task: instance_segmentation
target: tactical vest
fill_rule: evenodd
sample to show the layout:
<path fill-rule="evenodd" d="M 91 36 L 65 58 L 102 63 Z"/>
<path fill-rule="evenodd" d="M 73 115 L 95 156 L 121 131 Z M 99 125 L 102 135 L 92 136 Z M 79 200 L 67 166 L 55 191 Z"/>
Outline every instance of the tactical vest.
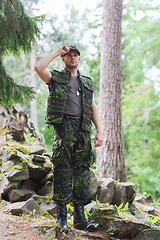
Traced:
<path fill-rule="evenodd" d="M 62 121 L 65 106 L 69 89 L 69 84 L 71 76 L 70 72 L 66 69 L 62 71 L 58 71 L 54 70 L 52 72 L 52 80 L 49 86 L 49 94 L 47 106 L 47 112 L 46 116 L 45 121 L 46 124 L 50 124 L 61 123 Z M 93 87 L 91 78 L 84 76 L 79 74 L 79 78 L 81 83 L 82 93 L 82 130 L 89 131 L 90 133 L 91 129 L 92 109 L 93 90 Z"/>

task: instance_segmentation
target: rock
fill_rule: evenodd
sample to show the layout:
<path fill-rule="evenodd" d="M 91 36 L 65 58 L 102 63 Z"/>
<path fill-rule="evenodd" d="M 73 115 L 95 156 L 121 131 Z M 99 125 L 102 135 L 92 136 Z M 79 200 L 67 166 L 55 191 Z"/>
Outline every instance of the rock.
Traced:
<path fill-rule="evenodd" d="M 53 182 L 50 182 L 46 184 L 41 187 L 37 192 L 39 195 L 44 196 L 52 196 L 53 194 Z"/>
<path fill-rule="evenodd" d="M 9 121 L 8 127 L 11 132 L 11 136 L 12 135 L 14 140 L 20 142 L 25 140 L 24 135 L 24 129 L 22 125 L 14 120 L 13 119 L 10 123 Z"/>
<path fill-rule="evenodd" d="M 29 163 L 28 167 L 29 171 L 29 175 L 31 180 L 35 180 L 36 181 L 41 182 L 43 179 L 48 173 L 48 171 L 40 166 L 38 166 L 34 164 Z"/>
<path fill-rule="evenodd" d="M 137 235 L 133 240 L 160 240 L 160 230 L 156 230 L 148 229 L 146 230 L 144 230 Z"/>
<path fill-rule="evenodd" d="M 22 215 L 25 211 L 25 213 L 29 213 L 33 212 L 33 214 L 38 215 L 40 214 L 40 208 L 39 206 L 34 199 L 31 198 L 26 201 L 22 202 L 18 202 L 10 204 L 6 206 L 6 210 L 7 212 L 11 212 L 11 214 L 16 215 Z"/>
<path fill-rule="evenodd" d="M 91 172 L 90 179 L 91 177 L 90 184 L 90 199 L 92 200 L 96 200 L 96 197 L 98 186 L 97 180 L 94 172 L 92 170 Z"/>
<path fill-rule="evenodd" d="M 101 178 L 98 182 L 98 187 L 97 196 L 98 200 L 102 203 L 107 203 L 111 204 L 112 202 L 113 197 L 114 193 L 114 180 L 109 178 Z"/>
<path fill-rule="evenodd" d="M 7 123 L 7 119 L 0 115 L 0 128 L 5 126 Z"/>
<path fill-rule="evenodd" d="M 99 204 L 101 205 L 96 206 L 96 208 L 91 209 L 92 214 L 91 216 L 91 220 L 93 220 L 106 229 L 111 229 L 111 233 L 112 233 L 114 237 L 121 239 L 131 239 L 137 235 L 140 232 L 146 229 L 158 229 L 158 227 L 150 222 L 142 219 L 137 218 L 126 212 L 120 213 L 122 212 L 116 212 L 115 207 L 107 206 L 103 205 Z"/>
<path fill-rule="evenodd" d="M 31 227 L 33 230 L 34 231 L 38 231 L 39 233 L 43 233 L 44 238 L 47 239 L 63 239 L 67 240 L 67 239 L 69 240 L 69 236 L 68 238 L 66 234 L 65 237 L 63 233 L 61 233 L 61 229 L 59 225 L 58 225 L 52 220 L 45 220 L 45 221 L 37 223 L 32 224 Z"/>
<path fill-rule="evenodd" d="M 7 194 L 11 189 L 15 189 L 19 188 L 19 182 L 10 182 L 5 175 L 2 175 L 0 179 L 0 195 L 3 196 L 7 195 Z"/>
<path fill-rule="evenodd" d="M 21 186 L 21 189 L 32 190 L 32 191 L 36 191 L 38 187 L 38 183 L 35 181 L 29 179 L 25 181 L 24 181 Z"/>
<path fill-rule="evenodd" d="M 30 149 L 30 154 L 37 154 L 41 155 L 45 152 L 45 148 L 39 145 L 35 146 L 31 146 Z"/>
<path fill-rule="evenodd" d="M 52 169 L 52 163 L 47 161 L 48 162 L 43 163 L 43 166 L 49 173 Z"/>
<path fill-rule="evenodd" d="M 40 208 L 42 211 L 46 211 L 50 213 L 49 214 L 53 215 L 52 216 L 56 214 L 57 213 L 57 209 L 56 204 L 55 204 L 52 202 L 50 201 L 47 205 L 46 203 L 42 201 L 41 205 L 40 203 Z"/>
<path fill-rule="evenodd" d="M 135 201 L 141 203 L 145 203 L 145 201 L 144 197 L 140 196 L 136 196 L 135 199 Z"/>
<path fill-rule="evenodd" d="M 145 195 L 145 201 L 148 203 L 153 203 L 153 200 L 151 195 L 150 194 L 146 194 L 148 195 Z"/>
<path fill-rule="evenodd" d="M 6 140 L 13 140 L 13 136 L 11 134 L 7 133 L 6 134 Z"/>
<path fill-rule="evenodd" d="M 149 213 L 147 214 L 155 215 L 155 208 L 152 206 L 144 206 L 143 210 L 145 210 L 143 211 Z"/>
<path fill-rule="evenodd" d="M 96 201 L 95 203 L 94 201 L 90 203 L 86 205 L 85 205 L 84 209 L 85 207 L 85 211 L 86 209 L 89 213 L 90 212 L 94 209 L 97 209 Z"/>
<path fill-rule="evenodd" d="M 19 189 L 13 189 L 8 192 L 8 195 L 10 202 L 14 203 L 12 202 L 25 201 L 32 197 L 33 194 L 34 196 L 35 192 L 31 190 Z"/>
<path fill-rule="evenodd" d="M 19 113 L 20 115 L 24 115 L 25 114 L 25 110 L 18 104 L 16 104 L 13 108 L 13 114 Z"/>
<path fill-rule="evenodd" d="M 12 160 L 13 159 L 17 158 L 17 153 L 16 149 L 13 149 L 15 148 L 5 146 L 4 148 L 3 146 L 1 153 L 1 157 L 3 160 L 4 161 Z"/>
<path fill-rule="evenodd" d="M 41 155 L 35 155 L 37 154 L 33 155 L 32 161 L 36 163 L 44 163 L 46 161 L 46 157 Z"/>
<path fill-rule="evenodd" d="M 122 202 L 124 206 L 127 202 L 131 204 L 133 202 L 136 195 L 136 189 L 134 183 L 126 182 L 124 183 L 119 183 L 115 184 L 114 194 L 112 204 L 114 204 L 118 206 L 119 206 Z"/>
<path fill-rule="evenodd" d="M 9 181 L 21 181 L 29 179 L 29 172 L 27 164 L 23 163 L 23 168 L 21 170 L 11 169 L 5 174 Z"/>
<path fill-rule="evenodd" d="M 57 215 L 57 208 L 55 202 L 52 200 L 50 200 L 50 197 L 42 197 L 38 195 L 33 195 L 32 198 L 37 202 L 40 207 L 40 208 L 42 211 L 46 211 L 53 216 L 55 216 L 56 213 Z"/>
<path fill-rule="evenodd" d="M 13 167 L 19 163 L 18 159 L 19 160 L 17 157 L 9 161 L 5 162 L 2 160 L 2 163 L 0 169 L 1 173 L 4 173 L 8 171 L 8 169 L 12 168 Z"/>
<path fill-rule="evenodd" d="M 4 117 L 8 117 L 9 118 L 10 117 L 8 109 L 4 107 L 0 107 L 0 115 L 2 115 Z"/>

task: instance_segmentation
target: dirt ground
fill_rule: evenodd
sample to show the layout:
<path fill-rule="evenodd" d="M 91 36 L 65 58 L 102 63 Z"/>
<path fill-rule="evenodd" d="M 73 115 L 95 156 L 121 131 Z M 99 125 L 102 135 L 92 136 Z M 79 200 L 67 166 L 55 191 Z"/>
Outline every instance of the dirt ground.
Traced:
<path fill-rule="evenodd" d="M 69 225 L 69 232 L 66 236 L 65 234 L 58 231 L 58 238 L 57 235 L 53 229 L 54 228 L 50 226 L 50 227 L 46 229 L 42 223 L 47 222 L 47 221 L 55 223 L 55 219 L 51 220 L 46 217 L 42 216 L 38 217 L 34 217 L 24 216 L 20 217 L 14 216 L 5 212 L 5 208 L 6 202 L 2 200 L 1 202 L 0 200 L 0 240 L 55 240 L 53 239 L 61 240 L 65 239 L 66 240 L 89 240 L 93 239 L 98 240 L 110 240 L 109 236 L 108 235 L 104 229 L 100 228 L 99 229 L 98 231 L 94 233 L 90 233 L 85 231 L 79 231 L 74 229 L 73 226 Z M 145 209 L 149 209 L 154 206 L 154 214 L 152 215 L 159 216 L 160 216 L 160 203 L 156 204 L 152 204 L 148 203 L 144 200 L 144 202 L 135 202 L 135 206 L 141 213 L 145 213 Z M 43 228 L 40 227 L 43 226 Z"/>
<path fill-rule="evenodd" d="M 59 233 L 58 238 L 51 233 L 51 231 L 47 233 L 41 232 L 37 230 L 36 230 L 32 227 L 35 226 L 41 225 L 42 222 L 46 220 L 47 219 L 42 217 L 32 218 L 27 216 L 19 217 L 11 215 L 5 212 L 5 207 L 6 203 L 2 200 L 0 203 L 0 240 L 52 240 L 57 239 L 64 240 L 62 239 L 75 240 L 87 240 L 91 239 L 100 240 L 108 240 L 110 239 L 107 234 L 103 229 L 99 229 L 96 233 L 91 233 L 84 231 L 80 231 L 76 230 L 71 226 L 69 226 L 69 232 L 67 236 L 63 233 Z"/>

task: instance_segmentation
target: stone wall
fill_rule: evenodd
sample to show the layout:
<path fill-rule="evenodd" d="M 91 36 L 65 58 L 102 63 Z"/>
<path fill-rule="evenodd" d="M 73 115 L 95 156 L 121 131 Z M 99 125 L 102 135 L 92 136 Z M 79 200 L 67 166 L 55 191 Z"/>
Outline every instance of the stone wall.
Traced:
<path fill-rule="evenodd" d="M 56 207 L 52 199 L 53 189 L 53 174 L 52 165 L 50 161 L 50 156 L 47 152 L 45 145 L 44 138 L 29 120 L 24 110 L 18 105 L 10 109 L 1 107 L 0 110 L 0 194 L 1 198 L 8 202 L 5 210 L 12 213 L 12 214 L 19 215 L 23 214 L 24 212 L 29 213 L 33 211 L 37 214 L 40 214 L 40 209 L 47 211 L 53 216 L 56 214 Z M 108 178 L 98 178 L 93 170 L 91 173 L 91 183 L 90 187 L 91 191 L 90 197 L 92 202 L 85 207 L 89 214 L 92 220 L 96 221 L 101 227 L 112 232 L 111 239 L 133 239 L 140 240 L 137 236 L 147 229 L 152 229 L 152 237 L 154 233 L 160 238 L 160 232 L 157 227 L 157 226 L 146 221 L 143 215 L 136 215 L 134 206 L 133 202 L 136 195 L 136 189 L 134 183 L 124 182 L 126 183 L 121 183 Z M 26 140 L 25 135 L 31 136 L 32 141 Z"/>

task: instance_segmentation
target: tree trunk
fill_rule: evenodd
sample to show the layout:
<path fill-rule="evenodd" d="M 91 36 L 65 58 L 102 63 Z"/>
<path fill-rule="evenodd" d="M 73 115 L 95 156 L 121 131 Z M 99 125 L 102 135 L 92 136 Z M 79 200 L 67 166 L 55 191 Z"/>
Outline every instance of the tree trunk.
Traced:
<path fill-rule="evenodd" d="M 36 77 L 34 73 L 34 67 L 36 63 L 36 59 L 35 50 L 32 50 L 30 54 L 30 69 L 31 73 L 30 84 L 31 87 L 34 87 L 35 92 L 37 88 L 36 80 Z M 35 95 L 35 99 L 33 99 L 30 103 L 30 116 L 31 120 L 34 124 L 34 125 L 37 129 L 38 125 L 37 109 L 37 98 Z"/>
<path fill-rule="evenodd" d="M 102 147 L 97 150 L 97 170 L 100 177 L 106 177 L 116 179 L 114 180 L 126 181 L 126 173 L 124 155 L 124 149 L 122 127 L 122 63 L 121 47 L 122 25 L 122 0 L 103 0 L 103 28 L 101 48 L 101 61 L 100 84 L 100 114 L 103 128 L 104 142 Z"/>

